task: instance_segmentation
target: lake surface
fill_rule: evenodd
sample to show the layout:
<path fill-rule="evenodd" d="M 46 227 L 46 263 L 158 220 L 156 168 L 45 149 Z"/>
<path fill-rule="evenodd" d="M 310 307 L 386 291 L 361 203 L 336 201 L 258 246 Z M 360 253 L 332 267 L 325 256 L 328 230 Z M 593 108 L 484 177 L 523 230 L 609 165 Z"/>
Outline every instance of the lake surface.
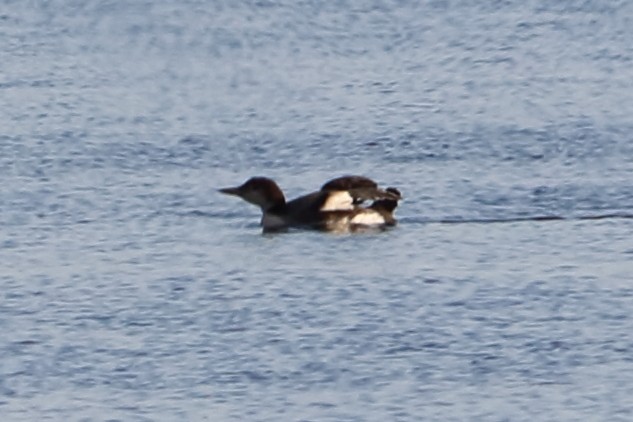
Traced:
<path fill-rule="evenodd" d="M 5 421 L 61 420 L 70 421 L 437 421 L 633 420 L 633 411 L 633 3 L 629 1 L 334 1 L 112 1 L 0 2 L 0 328 L 0 414 Z M 348 235 L 301 232 L 262 236 L 257 208 L 217 192 L 217 188 L 236 185 L 256 174 L 275 178 L 290 198 L 314 190 L 331 177 L 360 173 L 403 191 L 398 227 L 385 232 Z"/>

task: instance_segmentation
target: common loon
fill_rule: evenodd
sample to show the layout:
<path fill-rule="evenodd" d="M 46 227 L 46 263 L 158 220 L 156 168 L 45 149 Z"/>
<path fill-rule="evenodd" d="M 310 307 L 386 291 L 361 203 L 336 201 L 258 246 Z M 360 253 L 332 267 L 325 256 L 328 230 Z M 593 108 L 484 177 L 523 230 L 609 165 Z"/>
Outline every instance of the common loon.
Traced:
<path fill-rule="evenodd" d="M 385 228 L 397 224 L 393 214 L 402 195 L 394 188 L 380 189 L 375 181 L 362 176 L 342 176 L 326 182 L 320 190 L 297 198 L 287 203 L 281 188 L 271 179 L 264 177 L 252 177 L 240 186 L 220 189 L 221 193 L 237 196 L 252 204 L 259 206 L 263 213 L 261 224 L 264 232 L 274 232 L 296 227 L 338 232 L 353 232 L 369 228 Z M 364 201 L 373 201 L 368 205 L 364 205 Z"/>

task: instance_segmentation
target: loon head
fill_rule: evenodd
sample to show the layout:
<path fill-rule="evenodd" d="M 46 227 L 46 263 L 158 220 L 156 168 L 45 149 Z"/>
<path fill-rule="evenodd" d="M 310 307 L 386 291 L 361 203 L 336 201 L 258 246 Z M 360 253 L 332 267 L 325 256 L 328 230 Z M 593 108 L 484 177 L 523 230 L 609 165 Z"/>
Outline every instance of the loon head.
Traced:
<path fill-rule="evenodd" d="M 263 212 L 277 206 L 283 206 L 285 203 L 285 198 L 283 193 L 277 184 L 271 179 L 263 177 L 252 177 L 240 186 L 218 189 L 222 193 L 237 196 L 252 204 L 259 206 Z"/>

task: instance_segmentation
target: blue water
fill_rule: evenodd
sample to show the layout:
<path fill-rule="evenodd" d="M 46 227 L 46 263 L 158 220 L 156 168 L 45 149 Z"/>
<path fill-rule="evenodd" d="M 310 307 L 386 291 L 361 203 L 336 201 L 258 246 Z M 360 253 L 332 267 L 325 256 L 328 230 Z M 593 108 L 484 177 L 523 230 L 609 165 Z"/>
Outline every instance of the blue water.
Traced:
<path fill-rule="evenodd" d="M 64 420 L 77 421 L 294 421 L 633 420 L 633 52 L 633 2 L 627 1 L 337 1 L 5 1 L 0 2 L 0 413 L 2 421 Z M 333 176 L 363 174 L 403 192 L 397 228 L 381 234 L 340 235 L 306 232 L 262 236 L 257 208 L 216 192 L 258 174 L 275 178 L 290 197 L 311 191 Z"/>

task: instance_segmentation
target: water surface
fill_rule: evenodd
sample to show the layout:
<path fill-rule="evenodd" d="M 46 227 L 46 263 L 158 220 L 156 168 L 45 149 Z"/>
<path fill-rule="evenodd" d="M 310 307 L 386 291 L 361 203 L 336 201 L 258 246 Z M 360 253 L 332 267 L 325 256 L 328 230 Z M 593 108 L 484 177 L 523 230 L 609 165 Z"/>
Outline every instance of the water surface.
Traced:
<path fill-rule="evenodd" d="M 257 420 L 265 421 L 546 420 L 631 420 L 633 387 L 633 286 L 633 173 L 632 8 L 630 2 L 466 1 L 296 2 L 185 1 L 1 3 L 0 8 L 0 173 L 0 329 L 0 412 L 6 420 Z M 399 227 L 385 232 L 350 236 L 303 232 L 262 236 L 257 209 L 215 191 L 259 174 L 275 178 L 290 198 L 316 188 L 330 178 L 349 173 L 366 175 L 403 191 Z"/>

